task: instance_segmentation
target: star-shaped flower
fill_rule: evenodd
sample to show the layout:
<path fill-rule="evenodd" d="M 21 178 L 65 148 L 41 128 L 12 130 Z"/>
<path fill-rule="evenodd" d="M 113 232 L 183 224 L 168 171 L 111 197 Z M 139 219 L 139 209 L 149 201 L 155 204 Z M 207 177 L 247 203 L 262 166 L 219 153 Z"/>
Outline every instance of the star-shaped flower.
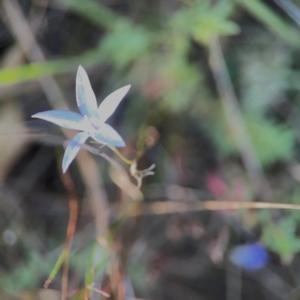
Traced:
<path fill-rule="evenodd" d="M 76 81 L 76 97 L 79 110 L 81 114 L 75 112 L 64 110 L 53 110 L 41 112 L 33 115 L 32 117 L 42 119 L 53 123 L 65 128 L 78 130 L 82 132 L 76 134 L 70 141 L 65 151 L 62 164 L 63 172 L 65 173 L 67 169 L 84 143 L 85 143 L 89 136 L 98 142 L 116 147 L 124 147 L 125 143 L 121 136 L 109 125 L 104 122 L 113 114 L 120 102 L 130 89 L 131 85 L 125 86 L 108 95 L 98 107 L 96 98 L 89 81 L 88 75 L 81 65 L 79 66 Z"/>

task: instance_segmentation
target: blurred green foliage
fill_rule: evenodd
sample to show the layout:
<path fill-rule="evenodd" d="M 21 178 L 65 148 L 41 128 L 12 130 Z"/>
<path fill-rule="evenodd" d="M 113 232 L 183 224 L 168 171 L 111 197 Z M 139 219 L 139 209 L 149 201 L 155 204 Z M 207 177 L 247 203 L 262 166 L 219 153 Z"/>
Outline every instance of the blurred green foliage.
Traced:
<path fill-rule="evenodd" d="M 145 55 L 148 55 L 151 38 L 150 33 L 146 29 L 142 27 L 138 27 L 134 26 L 126 21 L 122 20 L 117 22 L 114 25 L 112 33 L 105 36 L 101 42 L 101 52 L 118 68 L 122 68 L 124 67 L 133 61 L 138 57 L 141 57 Z"/>
<path fill-rule="evenodd" d="M 297 224 L 293 218 L 287 217 L 288 218 L 283 218 L 275 225 L 268 222 L 268 224 L 265 224 L 262 237 L 262 242 L 271 250 L 277 253 L 279 253 L 284 263 L 290 263 L 293 258 L 294 254 L 300 251 L 300 241 L 296 234 L 296 230 Z"/>
<path fill-rule="evenodd" d="M 269 165 L 279 160 L 284 161 L 289 161 L 293 155 L 295 138 L 295 134 L 289 127 L 282 125 L 261 117 L 250 115 L 244 115 L 244 120 L 250 137 L 258 157 L 263 165 Z M 221 123 L 215 128 L 214 137 L 215 143 L 223 156 L 237 154 L 238 150 L 234 141 L 231 136 L 230 132 L 227 130 L 225 120 L 222 127 Z"/>
<path fill-rule="evenodd" d="M 53 265 L 55 260 L 49 261 L 40 256 L 40 254 L 35 251 L 30 252 L 32 253 L 28 253 L 27 262 L 22 266 L 20 266 L 12 272 L 11 272 L 8 277 L 6 272 L 0 273 L 1 286 L 9 295 L 13 295 L 15 296 L 19 295 L 20 291 L 27 290 L 33 290 L 41 284 L 41 280 L 47 277 L 49 271 Z"/>
<path fill-rule="evenodd" d="M 205 0 L 203 1 L 196 1 L 193 6 L 184 8 L 179 11 L 172 17 L 171 24 L 176 33 L 180 33 L 186 36 L 192 36 L 196 40 L 204 44 L 207 44 L 213 36 L 230 36 L 239 33 L 239 27 L 236 23 L 232 22 L 229 18 L 234 8 L 232 1 L 221 1 L 212 6 L 209 0 Z"/>

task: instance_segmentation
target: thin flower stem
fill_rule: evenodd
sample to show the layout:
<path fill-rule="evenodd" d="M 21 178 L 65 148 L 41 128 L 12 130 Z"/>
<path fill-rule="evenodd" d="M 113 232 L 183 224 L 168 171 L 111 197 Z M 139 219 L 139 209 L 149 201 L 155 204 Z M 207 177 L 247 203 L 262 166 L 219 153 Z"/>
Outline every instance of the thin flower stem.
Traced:
<path fill-rule="evenodd" d="M 123 156 L 115 147 L 107 145 L 122 161 L 129 165 L 133 164 L 134 162 L 134 160 L 130 160 Z"/>
<path fill-rule="evenodd" d="M 118 150 L 118 149 L 113 146 L 107 145 L 101 145 L 100 148 L 101 149 L 106 146 L 110 149 L 125 163 L 129 165 L 132 165 L 133 164 L 135 160 L 130 160 L 123 156 Z M 92 144 L 100 144 L 96 141 L 91 141 Z M 94 153 L 93 151 L 92 153 Z"/>

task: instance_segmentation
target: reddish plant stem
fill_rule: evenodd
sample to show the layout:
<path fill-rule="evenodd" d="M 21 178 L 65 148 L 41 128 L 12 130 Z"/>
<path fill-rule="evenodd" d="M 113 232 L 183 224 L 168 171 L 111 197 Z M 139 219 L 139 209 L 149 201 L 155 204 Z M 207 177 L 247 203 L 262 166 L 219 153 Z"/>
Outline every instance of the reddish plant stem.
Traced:
<path fill-rule="evenodd" d="M 63 174 L 61 172 L 61 178 L 64 185 L 68 193 L 69 197 L 69 207 L 70 211 L 68 224 L 66 236 L 66 240 L 64 248 L 65 255 L 64 259 L 63 268 L 62 281 L 62 285 L 61 300 L 66 300 L 68 291 L 68 282 L 69 260 L 69 256 L 73 239 L 75 233 L 77 221 L 78 213 L 78 199 L 76 195 L 76 191 L 74 183 L 71 177 L 69 172 Z"/>

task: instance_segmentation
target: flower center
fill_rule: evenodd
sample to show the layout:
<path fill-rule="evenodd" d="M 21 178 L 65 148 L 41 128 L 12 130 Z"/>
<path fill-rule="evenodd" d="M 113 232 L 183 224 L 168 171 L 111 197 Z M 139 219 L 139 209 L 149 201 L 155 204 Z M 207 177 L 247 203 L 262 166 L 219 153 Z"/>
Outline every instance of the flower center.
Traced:
<path fill-rule="evenodd" d="M 98 118 L 94 117 L 89 118 L 86 116 L 84 116 L 86 127 L 86 132 L 87 132 L 91 135 L 95 134 L 96 132 L 100 130 L 102 123 Z"/>

